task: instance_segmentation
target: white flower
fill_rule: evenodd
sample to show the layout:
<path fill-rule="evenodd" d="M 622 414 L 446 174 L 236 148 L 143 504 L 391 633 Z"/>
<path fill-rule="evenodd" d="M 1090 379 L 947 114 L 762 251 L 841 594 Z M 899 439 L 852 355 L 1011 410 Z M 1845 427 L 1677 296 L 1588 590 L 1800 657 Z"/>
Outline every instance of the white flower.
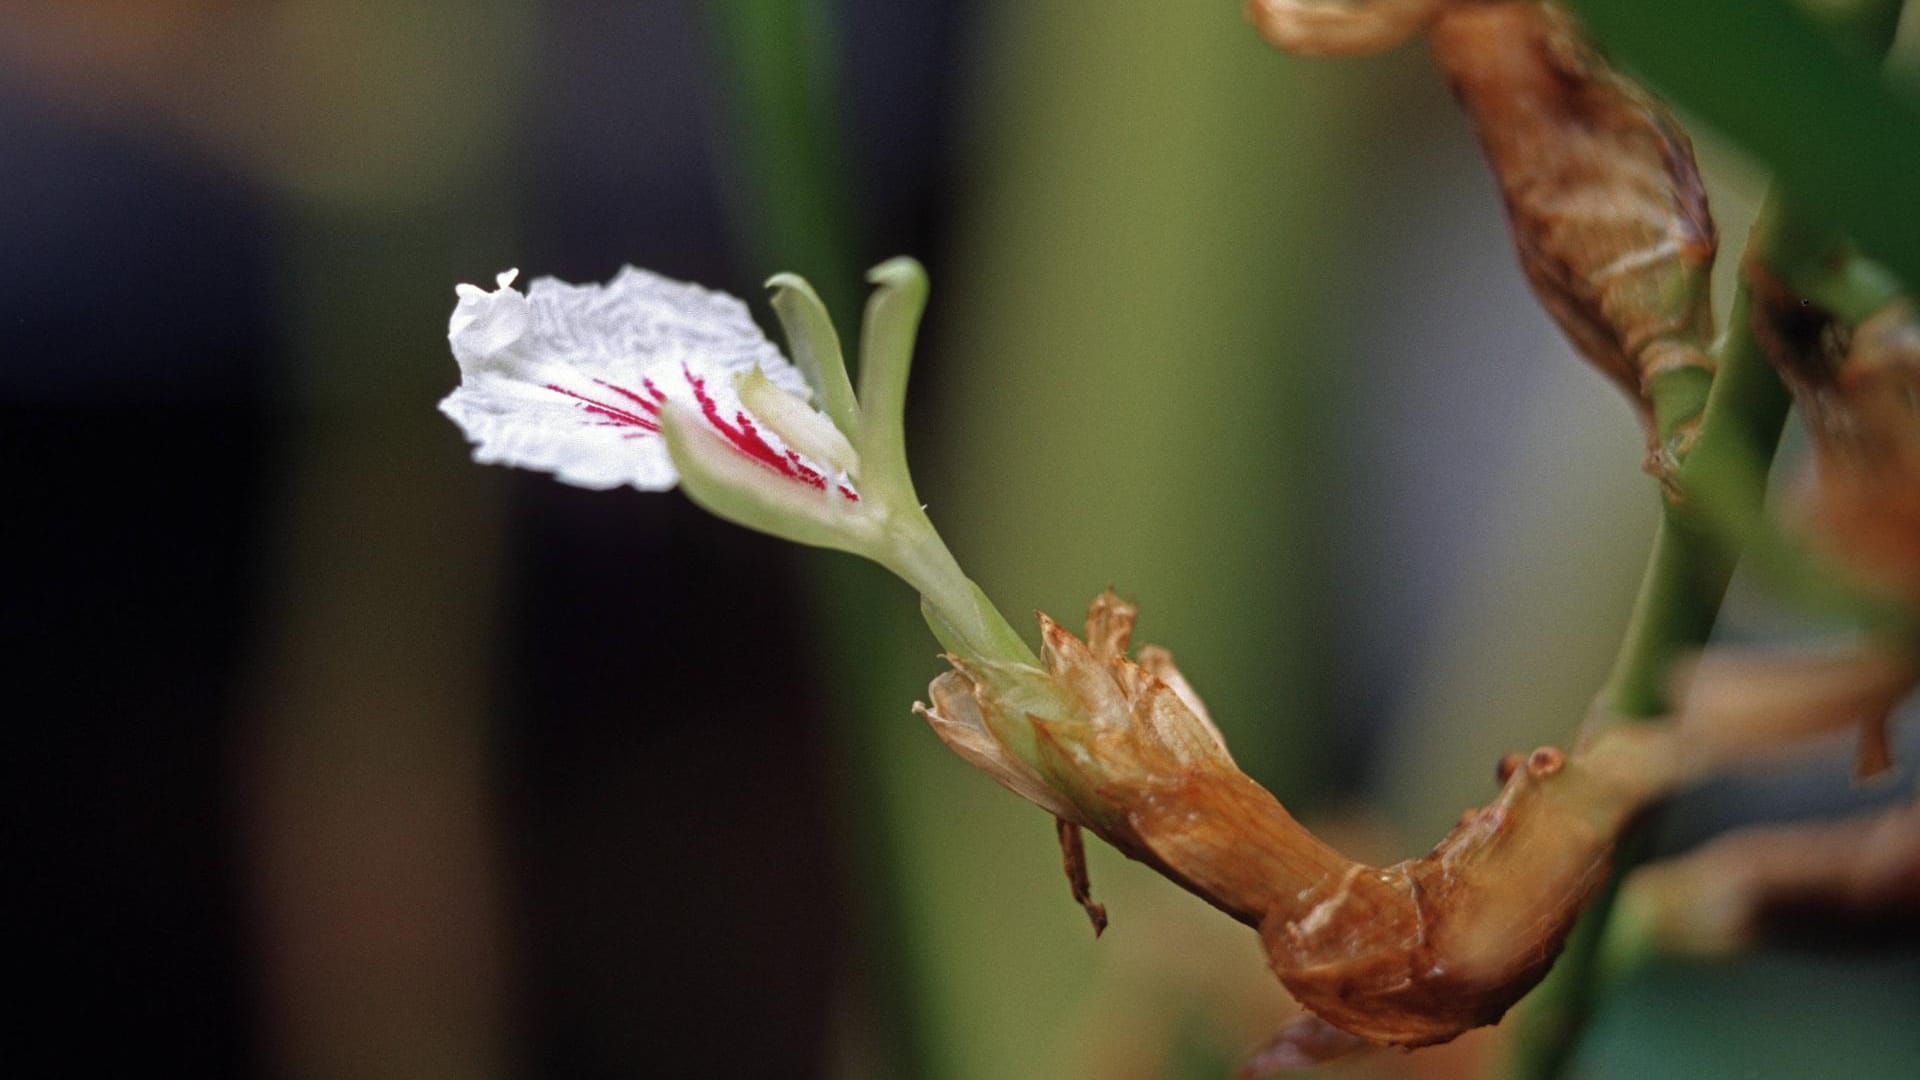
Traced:
<path fill-rule="evenodd" d="M 550 278 L 535 279 L 525 295 L 512 287 L 517 271 L 500 274 L 496 291 L 461 284 L 448 336 L 462 373 L 461 385 L 439 404 L 472 441 L 475 461 L 548 471 L 569 484 L 597 490 L 625 485 L 644 490 L 670 489 L 679 480 L 660 428 L 665 409 L 693 417 L 734 452 L 783 478 L 848 502 L 858 501 L 850 476 L 853 457 L 835 428 L 803 403 L 810 393 L 805 381 L 758 329 L 741 300 L 628 266 L 606 285 L 572 285 Z"/>
<path fill-rule="evenodd" d="M 590 488 L 682 489 L 691 500 L 721 518 L 790 542 L 850 552 L 883 565 L 920 592 L 928 620 L 949 650 L 963 656 L 1031 662 L 1032 652 L 960 569 L 929 520 L 907 467 L 903 425 L 907 378 L 929 284 L 922 266 L 903 256 L 874 267 L 860 342 L 859 386 L 850 379 L 837 331 L 815 290 L 795 274 L 777 274 L 767 283 L 797 368 L 764 337 L 738 299 L 629 267 L 604 286 L 536 279 L 524 295 L 512 287 L 516 271 L 500 274 L 495 291 L 461 284 L 448 332 L 462 384 L 439 405 L 474 444 L 474 460 L 548 471 L 567 483 Z"/>

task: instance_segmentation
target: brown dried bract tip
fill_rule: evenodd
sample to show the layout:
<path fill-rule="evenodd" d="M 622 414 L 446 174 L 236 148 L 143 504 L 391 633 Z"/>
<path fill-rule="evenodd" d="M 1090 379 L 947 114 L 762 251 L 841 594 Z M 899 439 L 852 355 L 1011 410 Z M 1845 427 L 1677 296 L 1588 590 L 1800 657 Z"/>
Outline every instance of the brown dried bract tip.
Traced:
<path fill-rule="evenodd" d="M 1473 120 L 1502 192 L 1521 265 L 1541 302 L 1585 357 L 1621 387 L 1637 405 L 1656 453 L 1649 466 L 1657 473 L 1671 467 L 1691 436 L 1684 427 L 1666 447 L 1657 446 L 1647 388 L 1653 377 L 1682 368 L 1713 369 L 1706 347 L 1712 333 L 1708 278 L 1717 240 L 1690 141 L 1672 114 L 1588 47 L 1565 11 L 1529 0 L 1449 5 L 1430 25 L 1429 49 Z"/>
<path fill-rule="evenodd" d="M 1523 756 L 1517 753 L 1510 752 L 1502 756 L 1496 764 L 1496 778 L 1499 783 L 1505 784 L 1521 766 L 1524 760 Z"/>
<path fill-rule="evenodd" d="M 1072 897 L 1087 914 L 1097 939 L 1109 925 L 1105 906 L 1092 900 L 1083 839 L 1080 827 L 1072 822 L 1056 818 L 1056 831 L 1062 854 L 1063 867 L 1069 882 Z"/>

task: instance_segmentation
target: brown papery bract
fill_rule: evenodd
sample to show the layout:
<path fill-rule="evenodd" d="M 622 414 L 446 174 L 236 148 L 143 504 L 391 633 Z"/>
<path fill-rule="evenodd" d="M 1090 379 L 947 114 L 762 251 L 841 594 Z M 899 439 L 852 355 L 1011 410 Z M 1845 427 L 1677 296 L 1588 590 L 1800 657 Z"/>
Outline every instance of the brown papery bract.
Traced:
<path fill-rule="evenodd" d="M 1633 944 L 1693 957 L 1727 957 L 1769 944 L 1808 942 L 1881 945 L 1920 933 L 1920 804 L 1911 803 L 1843 821 L 1750 827 L 1719 838 L 1686 856 L 1637 870 L 1625 885 L 1622 900 L 1623 923 L 1639 937 Z"/>
<path fill-rule="evenodd" d="M 1649 470 L 1664 475 L 1690 439 L 1690 425 L 1675 432 L 1679 442 L 1662 449 L 1654 433 L 1648 385 L 1656 376 L 1679 369 L 1714 367 L 1706 348 L 1712 334 L 1709 277 L 1717 240 L 1689 138 L 1664 106 L 1615 71 L 1587 45 L 1566 12 L 1528 0 L 1448 5 L 1427 28 L 1430 51 L 1474 123 L 1502 192 L 1520 262 L 1540 301 L 1586 358 L 1626 391 L 1638 407 L 1652 447 Z"/>
<path fill-rule="evenodd" d="M 954 668 L 934 681 L 924 714 L 940 737 L 969 761 L 1061 819 L 1060 837 L 1074 897 L 1102 929 L 1106 912 L 1091 902 L 1078 835 L 1085 828 L 1259 933 L 1270 967 L 1302 1006 L 1349 1039 L 1304 1021 L 1283 1032 L 1248 1063 L 1249 1076 L 1298 1066 L 1365 1044 L 1421 1047 L 1494 1022 L 1547 972 L 1581 908 L 1606 878 L 1617 841 L 1642 808 L 1689 782 L 1866 720 L 1882 722 L 1919 672 L 1911 655 L 1866 648 L 1786 655 L 1720 651 L 1687 665 L 1672 694 L 1680 710 L 1668 720 L 1605 728 L 1570 753 L 1548 746 L 1502 760 L 1500 793 L 1490 805 L 1468 811 L 1428 855 L 1378 868 L 1349 859 L 1304 828 L 1269 792 L 1236 768 L 1219 733 L 1165 651 L 1147 645 L 1137 663 L 1126 655 L 1137 612 L 1109 590 L 1090 605 L 1084 642 L 1041 614 L 1042 666 L 948 657 Z"/>
<path fill-rule="evenodd" d="M 955 669 L 934 682 L 928 718 L 943 739 L 973 762 L 1073 825 L 1087 829 L 1260 933 L 1271 967 L 1302 1005 L 1333 1025 L 1372 1044 L 1413 1046 L 1440 1042 L 1497 1019 L 1545 973 L 1580 907 L 1605 878 L 1616 837 L 1642 805 L 1689 775 L 1666 729 L 1615 730 L 1574 755 L 1542 747 L 1516 767 L 1492 805 L 1470 812 L 1427 856 L 1379 868 L 1352 861 L 1313 836 L 1267 791 L 1237 768 L 1213 728 L 1166 679 L 1177 672 L 1164 652 L 1153 652 L 1160 675 L 1126 657 L 1135 610 L 1108 592 L 1091 606 L 1085 643 L 1042 615 L 1042 667 L 950 658 Z"/>
<path fill-rule="evenodd" d="M 1786 752 L 1810 737 L 1855 726 L 1860 731 L 1854 776 L 1864 781 L 1892 767 L 1887 730 L 1892 714 L 1920 679 L 1920 658 L 1909 651 L 1865 644 L 1833 649 L 1771 649 L 1723 647 L 1676 666 L 1672 699 L 1686 701 L 1673 737 L 1695 758 L 1756 760 Z"/>
<path fill-rule="evenodd" d="M 1382 50 L 1425 28 L 1431 53 L 1471 118 L 1501 190 L 1520 263 L 1540 302 L 1587 360 L 1623 389 L 1637 408 L 1648 442 L 1647 470 L 1670 482 L 1697 429 L 1697 416 L 1673 416 L 1665 433 L 1656 428 L 1650 383 L 1663 374 L 1690 368 L 1712 373 L 1710 273 L 1718 242 L 1690 141 L 1670 111 L 1590 49 L 1568 13 L 1538 0 L 1248 0 L 1247 14 L 1272 45 L 1299 55 L 1358 55 Z"/>

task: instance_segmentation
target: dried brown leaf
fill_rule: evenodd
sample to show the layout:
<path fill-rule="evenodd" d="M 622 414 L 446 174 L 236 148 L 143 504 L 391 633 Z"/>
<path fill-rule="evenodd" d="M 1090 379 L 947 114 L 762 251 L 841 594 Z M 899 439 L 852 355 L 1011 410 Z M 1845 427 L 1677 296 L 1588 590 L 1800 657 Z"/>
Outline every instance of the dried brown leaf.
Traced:
<path fill-rule="evenodd" d="M 1585 357 L 1628 393 L 1655 444 L 1647 385 L 1656 375 L 1684 368 L 1713 369 L 1706 347 L 1712 333 L 1708 278 L 1717 240 L 1690 140 L 1670 112 L 1586 45 L 1572 19 L 1557 7 L 1524 0 L 1450 5 L 1428 27 L 1430 51 L 1473 121 L 1503 195 L 1520 263 L 1538 298 Z M 1667 470 L 1688 436 L 1649 464 Z"/>
<path fill-rule="evenodd" d="M 1687 855 L 1641 868 L 1626 882 L 1621 911 L 1645 942 L 1665 952 L 1702 957 L 1729 957 L 1763 944 L 1802 940 L 1885 940 L 1889 930 L 1910 935 L 1920 930 L 1920 804 L 1908 804 L 1842 821 L 1758 826 L 1730 833 Z"/>
<path fill-rule="evenodd" d="M 1788 752 L 1797 741 L 1850 727 L 1859 729 L 1861 742 L 1854 773 L 1864 779 L 1884 771 L 1891 763 L 1885 735 L 1889 716 L 1920 679 L 1920 660 L 1907 652 L 1867 646 L 1850 646 L 1836 649 L 1712 649 L 1693 661 L 1676 666 L 1673 699 L 1681 703 L 1677 717 L 1680 750 L 1691 772 L 1699 773 Z"/>

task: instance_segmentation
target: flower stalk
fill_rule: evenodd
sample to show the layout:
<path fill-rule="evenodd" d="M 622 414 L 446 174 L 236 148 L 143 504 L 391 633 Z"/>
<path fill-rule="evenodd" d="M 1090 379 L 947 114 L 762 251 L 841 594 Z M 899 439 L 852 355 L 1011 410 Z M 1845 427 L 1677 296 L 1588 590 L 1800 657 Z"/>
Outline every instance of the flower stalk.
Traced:
<path fill-rule="evenodd" d="M 861 378 L 854 392 L 830 322 L 804 281 L 775 279 L 776 303 L 801 368 L 793 368 L 736 325 L 738 303 L 629 270 L 612 296 L 541 281 L 523 298 L 504 276 L 497 292 L 464 291 L 449 332 L 465 378 L 444 408 L 476 436 L 476 456 L 547 469 L 581 484 L 654 473 L 593 455 L 636 456 L 658 441 L 689 497 L 722 517 L 784 539 L 856 553 L 889 569 L 921 594 L 923 611 L 953 670 L 934 681 L 920 712 L 950 749 L 1056 818 L 1073 894 L 1100 928 L 1105 911 L 1091 901 L 1079 831 L 1091 832 L 1258 932 L 1273 971 L 1304 1006 L 1359 1044 L 1426 1046 L 1499 1019 L 1551 966 L 1580 910 L 1607 880 L 1621 835 L 1647 805 L 1748 747 L 1744 732 L 1660 724 L 1600 729 L 1572 753 L 1544 746 L 1505 769 L 1498 798 L 1467 814 L 1427 856 L 1380 868 L 1356 863 L 1322 842 L 1236 765 L 1205 707 L 1164 649 L 1129 650 L 1136 611 L 1109 590 L 1089 607 L 1084 641 L 1042 615 L 1037 658 L 955 561 L 920 503 L 906 461 L 901 416 L 913 343 L 928 291 L 924 272 L 909 259 L 878 267 L 863 329 Z M 633 328 L 617 316 L 621 304 L 662 338 L 663 357 L 595 348 L 578 323 L 587 312 L 617 341 Z M 1716 384 L 1695 455 L 1714 453 L 1718 411 L 1742 383 Z M 664 296 L 668 316 L 697 311 L 723 324 L 671 323 L 655 306 Z M 1669 656 L 1672 636 L 1647 630 L 1647 658 Z M 1314 1029 L 1295 1030 L 1318 1054 L 1333 1044 Z"/>
<path fill-rule="evenodd" d="M 923 614 L 945 647 L 965 656 L 1008 661 L 1032 660 L 1032 652 L 960 567 L 923 508 L 907 465 L 903 421 L 908 377 L 918 328 L 928 297 L 927 275 L 916 260 L 898 257 L 872 269 L 867 278 L 875 287 L 862 324 L 859 389 L 855 392 L 832 321 L 811 285 L 794 274 L 780 274 L 768 282 L 796 364 L 825 411 L 817 413 L 761 376 L 742 392 L 742 400 L 778 431 L 797 433 L 786 441 L 843 462 L 847 475 L 859 484 L 860 504 L 850 509 L 783 485 L 772 484 L 685 413 L 671 414 L 663 432 L 688 495 L 716 515 L 760 531 L 810 545 L 837 548 L 872 560 L 899 577 L 923 597 Z"/>

